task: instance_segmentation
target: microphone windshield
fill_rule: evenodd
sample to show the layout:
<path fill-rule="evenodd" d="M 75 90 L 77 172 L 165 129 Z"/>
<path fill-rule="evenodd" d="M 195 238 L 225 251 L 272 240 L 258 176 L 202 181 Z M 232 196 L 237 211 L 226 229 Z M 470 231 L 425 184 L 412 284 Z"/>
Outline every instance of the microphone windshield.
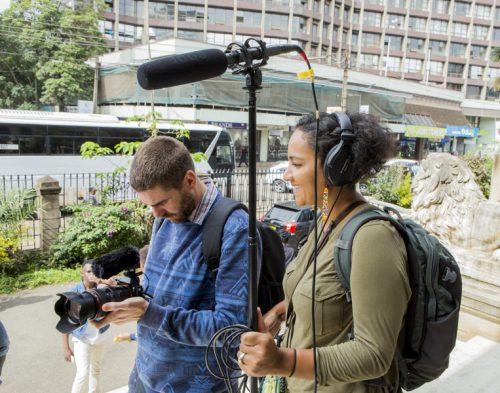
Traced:
<path fill-rule="evenodd" d="M 166 56 L 153 61 L 142 64 L 139 68 L 137 74 L 138 83 L 144 89 L 151 90 L 170 87 L 199 81 L 212 78 L 223 74 L 226 70 L 228 66 L 228 61 L 225 53 L 217 49 L 208 49 L 177 55 Z"/>
<path fill-rule="evenodd" d="M 122 271 L 139 267 L 139 252 L 137 248 L 130 246 L 125 246 L 89 261 L 92 263 L 92 271 L 95 276 L 106 279 L 118 274 Z"/>

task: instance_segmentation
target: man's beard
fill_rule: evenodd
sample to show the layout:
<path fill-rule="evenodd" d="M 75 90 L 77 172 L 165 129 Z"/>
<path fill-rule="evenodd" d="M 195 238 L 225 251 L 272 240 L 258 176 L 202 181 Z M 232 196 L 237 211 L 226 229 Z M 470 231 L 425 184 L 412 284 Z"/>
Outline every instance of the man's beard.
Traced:
<path fill-rule="evenodd" d="M 163 218 L 167 218 L 174 223 L 181 223 L 187 221 L 189 217 L 195 208 L 196 206 L 194 198 L 190 194 L 186 192 L 182 191 L 181 194 L 181 200 L 180 211 L 178 214 L 174 214 L 166 213 Z"/>

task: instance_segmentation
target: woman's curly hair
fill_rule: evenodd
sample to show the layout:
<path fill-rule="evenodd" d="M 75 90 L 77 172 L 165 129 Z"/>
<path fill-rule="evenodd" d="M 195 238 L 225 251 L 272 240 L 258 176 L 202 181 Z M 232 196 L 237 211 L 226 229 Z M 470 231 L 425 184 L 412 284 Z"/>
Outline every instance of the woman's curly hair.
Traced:
<path fill-rule="evenodd" d="M 382 126 L 374 115 L 359 113 L 350 114 L 346 113 L 350 119 L 355 139 L 352 146 L 353 153 L 354 177 L 353 184 L 373 175 L 379 171 L 387 160 L 395 156 L 397 149 L 397 142 L 388 128 Z M 322 166 L 326 156 L 332 147 L 340 142 L 341 130 L 340 126 L 335 116 L 325 113 L 320 113 L 319 131 L 318 140 L 318 158 Z M 303 116 L 297 123 L 295 128 L 301 130 L 305 134 L 307 142 L 312 149 L 315 150 L 316 117 L 314 113 Z"/>

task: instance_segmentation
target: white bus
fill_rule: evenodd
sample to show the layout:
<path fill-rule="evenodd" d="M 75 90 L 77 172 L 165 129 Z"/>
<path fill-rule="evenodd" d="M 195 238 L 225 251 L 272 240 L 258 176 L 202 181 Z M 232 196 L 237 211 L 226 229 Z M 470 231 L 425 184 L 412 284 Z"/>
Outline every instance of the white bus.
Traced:
<path fill-rule="evenodd" d="M 93 141 L 104 147 L 108 147 L 114 150 L 114 146 L 121 141 L 142 141 L 148 138 L 146 122 L 129 122 L 123 121 L 112 115 L 82 114 L 8 110 L 0 110 L 0 175 L 55 175 L 65 173 L 87 173 L 108 172 L 127 162 L 128 158 L 113 156 L 104 157 L 93 160 L 83 160 L 80 156 L 80 146 L 87 141 Z M 176 129 L 184 128 L 190 130 L 190 138 L 183 141 L 191 152 L 204 152 L 208 158 L 209 170 L 234 170 L 234 146 L 229 132 L 224 128 L 203 124 L 195 124 L 173 125 L 165 122 L 157 124 L 161 133 L 174 133 Z"/>

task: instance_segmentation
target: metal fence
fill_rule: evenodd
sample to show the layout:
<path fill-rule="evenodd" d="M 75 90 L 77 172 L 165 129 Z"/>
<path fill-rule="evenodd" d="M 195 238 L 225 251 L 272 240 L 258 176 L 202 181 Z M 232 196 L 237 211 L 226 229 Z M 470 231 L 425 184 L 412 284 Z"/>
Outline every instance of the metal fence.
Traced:
<path fill-rule="evenodd" d="M 71 215 L 66 214 L 67 208 L 73 205 L 84 203 L 94 203 L 101 204 L 105 202 L 117 203 L 137 199 L 137 194 L 130 186 L 128 173 L 114 174 L 74 173 L 50 176 L 58 181 L 61 188 L 59 199 L 62 214 L 61 219 L 61 231 L 64 231 L 71 219 Z M 290 187 L 283 180 L 283 171 L 258 170 L 256 176 L 257 197 L 256 215 L 258 220 L 277 202 L 293 200 L 293 196 Z M 213 181 L 223 195 L 237 200 L 247 205 L 249 200 L 249 175 L 246 168 L 238 168 L 233 171 L 218 171 L 212 174 Z M 4 202 L 8 197 L 10 192 L 18 190 L 35 188 L 37 183 L 42 177 L 33 175 L 13 176 L 2 175 L 0 179 L 0 197 Z M 40 247 L 40 224 L 36 212 L 23 224 L 22 249 L 36 249 Z M 92 189 L 97 189 L 94 196 Z"/>

